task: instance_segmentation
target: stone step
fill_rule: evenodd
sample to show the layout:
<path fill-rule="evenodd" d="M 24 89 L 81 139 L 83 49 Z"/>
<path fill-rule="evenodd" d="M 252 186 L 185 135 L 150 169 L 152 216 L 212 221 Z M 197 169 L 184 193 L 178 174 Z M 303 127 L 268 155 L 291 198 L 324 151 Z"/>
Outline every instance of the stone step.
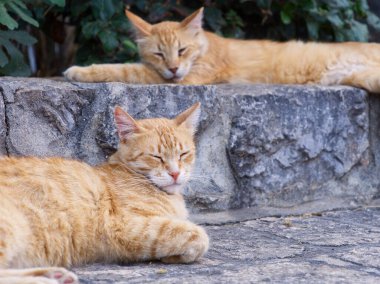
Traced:
<path fill-rule="evenodd" d="M 380 235 L 380 209 L 362 209 L 360 210 L 327 212 L 323 214 L 295 216 L 283 218 L 270 217 L 229 224 L 208 225 L 204 226 L 211 239 L 210 248 L 206 255 L 194 264 L 189 265 L 173 264 L 169 265 L 158 262 L 154 262 L 131 264 L 106 264 L 102 263 L 85 265 L 74 269 L 82 283 L 100 284 L 117 283 L 162 283 L 179 284 L 186 283 L 209 284 L 244 283 L 279 283 L 283 284 L 306 283 L 366 283 L 371 284 L 379 283 L 380 273 L 380 247 L 378 242 Z"/>
<path fill-rule="evenodd" d="M 334 208 L 334 200 L 343 199 L 349 207 L 368 202 L 379 195 L 380 174 L 380 141 L 379 137 L 380 99 L 359 89 L 340 86 L 335 87 L 284 85 L 224 85 L 190 86 L 168 85 L 131 85 L 120 83 L 91 84 L 35 79 L 2 77 L 0 81 L 0 153 L 8 155 L 59 156 L 81 159 L 91 164 L 102 163 L 116 148 L 117 138 L 113 122 L 112 110 L 115 105 L 122 105 L 133 117 L 140 118 L 163 116 L 173 117 L 197 101 L 202 103 L 201 123 L 197 136 L 198 158 L 193 180 L 186 189 L 186 196 L 189 206 L 193 212 L 249 207 L 290 207 L 308 203 L 325 204 L 323 209 Z"/>

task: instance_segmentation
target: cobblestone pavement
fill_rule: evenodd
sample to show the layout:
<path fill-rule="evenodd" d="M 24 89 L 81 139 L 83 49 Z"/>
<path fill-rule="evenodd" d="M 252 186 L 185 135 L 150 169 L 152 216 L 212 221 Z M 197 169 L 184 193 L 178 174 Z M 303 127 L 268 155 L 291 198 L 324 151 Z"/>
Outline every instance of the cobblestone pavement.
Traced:
<path fill-rule="evenodd" d="M 96 264 L 74 269 L 83 283 L 238 283 L 268 282 L 277 283 L 380 283 L 380 209 L 376 208 L 360 209 L 329 212 L 318 214 L 308 214 L 280 218 L 276 217 L 267 217 L 246 221 L 237 221 L 232 223 L 207 225 L 205 226 L 212 241 L 209 252 L 200 262 L 188 265 L 167 265 L 157 262 L 151 263 L 120 265 L 110 265 Z"/>

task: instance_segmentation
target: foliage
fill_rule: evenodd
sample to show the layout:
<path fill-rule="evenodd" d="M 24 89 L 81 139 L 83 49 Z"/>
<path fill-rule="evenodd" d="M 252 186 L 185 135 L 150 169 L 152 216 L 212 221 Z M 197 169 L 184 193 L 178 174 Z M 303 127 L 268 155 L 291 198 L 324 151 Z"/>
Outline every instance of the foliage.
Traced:
<path fill-rule="evenodd" d="M 13 30 L 19 28 L 35 27 L 32 31 L 37 29 L 48 35 L 56 42 L 62 45 L 64 33 L 57 39 L 59 32 L 52 31 L 51 22 L 56 23 L 62 28 L 69 26 L 75 27 L 76 41 L 78 45 L 75 60 L 76 64 L 87 65 L 93 63 L 118 62 L 126 62 L 138 60 L 137 48 L 134 42 L 130 24 L 124 14 L 125 7 L 152 23 L 168 20 L 180 20 L 201 6 L 205 6 L 205 28 L 227 37 L 285 40 L 292 39 L 327 41 L 369 41 L 369 26 L 380 31 L 380 20 L 370 9 L 366 0 L 225 0 L 190 1 L 186 0 L 160 0 L 156 1 L 146 0 L 42 0 L 38 1 L 26 0 L 0 0 L 0 74 L 21 75 L 28 74 L 22 52 L 23 46 L 32 44 L 36 41 L 23 30 Z M 22 25 L 17 24 L 22 20 Z"/>
<path fill-rule="evenodd" d="M 39 23 L 34 19 L 31 12 L 28 8 L 29 1 L 13 0 L 0 0 L 0 75 L 23 76 L 29 76 L 31 72 L 29 65 L 25 63 L 24 55 L 20 49 L 20 46 L 26 46 L 36 44 L 36 39 L 26 31 L 21 29 L 19 30 L 14 30 L 20 27 L 20 20 L 35 27 L 39 27 Z M 65 4 L 65 0 L 45 0 L 45 4 L 64 6 Z M 36 6 L 38 5 L 37 1 L 33 1 Z"/>
<path fill-rule="evenodd" d="M 90 0 L 88 1 L 72 1 L 71 6 L 72 16 L 71 20 L 73 24 L 77 26 L 79 30 L 77 38 L 79 45 L 76 60 L 81 64 L 86 64 L 104 62 L 124 62 L 135 59 L 137 55 L 137 48 L 130 35 L 130 26 L 124 14 L 125 4 L 119 0 Z"/>
<path fill-rule="evenodd" d="M 263 0 L 257 2 L 258 6 L 264 11 L 269 9 L 275 24 L 268 23 L 268 36 L 282 39 L 295 38 L 299 38 L 313 40 L 342 42 L 340 41 L 368 41 L 369 37 L 368 25 L 380 30 L 379 18 L 370 11 L 366 0 L 301 0 L 277 1 Z M 283 24 L 280 27 L 279 22 Z"/>

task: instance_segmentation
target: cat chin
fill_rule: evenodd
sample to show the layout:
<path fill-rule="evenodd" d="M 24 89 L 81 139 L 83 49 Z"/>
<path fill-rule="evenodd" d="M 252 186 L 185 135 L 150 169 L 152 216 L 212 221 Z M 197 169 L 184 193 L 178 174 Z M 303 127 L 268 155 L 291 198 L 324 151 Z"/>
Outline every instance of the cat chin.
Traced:
<path fill-rule="evenodd" d="M 178 82 L 182 81 L 184 79 L 185 75 L 180 75 L 179 77 L 177 73 L 177 75 L 174 75 L 170 72 L 165 70 L 160 74 L 167 80 L 171 80 L 177 83 Z"/>
<path fill-rule="evenodd" d="M 177 83 L 183 80 L 184 77 L 173 77 L 172 80 Z"/>
<path fill-rule="evenodd" d="M 174 185 L 170 185 L 163 187 L 162 186 L 159 188 L 169 194 L 173 195 L 174 194 L 181 194 L 183 189 L 183 185 L 179 184 L 172 184 Z"/>

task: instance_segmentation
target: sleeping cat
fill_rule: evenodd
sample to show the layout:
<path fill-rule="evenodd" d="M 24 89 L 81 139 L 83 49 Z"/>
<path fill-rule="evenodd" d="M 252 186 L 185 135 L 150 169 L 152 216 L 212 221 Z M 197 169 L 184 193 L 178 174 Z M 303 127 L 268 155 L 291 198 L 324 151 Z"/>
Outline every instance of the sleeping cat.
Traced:
<path fill-rule="evenodd" d="M 62 266 L 66 267 L 99 261 L 106 262 L 160 260 L 167 263 L 187 263 L 195 261 L 205 254 L 208 248 L 208 237 L 203 229 L 187 220 L 188 214 L 180 191 L 189 178 L 195 157 L 195 148 L 193 139 L 200 113 L 200 104 L 198 103 L 171 120 L 163 118 L 135 120 L 119 107 L 115 107 L 115 119 L 120 142 L 117 152 L 103 165 L 92 167 L 82 162 L 58 158 L 0 158 L 0 269 L 0 283 L 77 283 L 77 276 L 63 268 L 50 266 Z"/>
<path fill-rule="evenodd" d="M 137 41 L 141 58 L 143 63 L 129 64 L 104 64 L 85 67 L 72 66 L 64 74 L 68 79 L 85 82 L 105 82 L 114 81 L 149 84 L 161 83 L 202 84 L 225 83 L 244 83 L 315 84 L 330 85 L 341 84 L 364 88 L 371 92 L 380 93 L 380 45 L 365 43 L 306 43 L 295 41 L 282 43 L 265 40 L 246 40 L 226 39 L 202 29 L 203 7 L 180 22 L 163 22 L 151 25 L 129 11 L 125 12 L 136 31 Z"/>

